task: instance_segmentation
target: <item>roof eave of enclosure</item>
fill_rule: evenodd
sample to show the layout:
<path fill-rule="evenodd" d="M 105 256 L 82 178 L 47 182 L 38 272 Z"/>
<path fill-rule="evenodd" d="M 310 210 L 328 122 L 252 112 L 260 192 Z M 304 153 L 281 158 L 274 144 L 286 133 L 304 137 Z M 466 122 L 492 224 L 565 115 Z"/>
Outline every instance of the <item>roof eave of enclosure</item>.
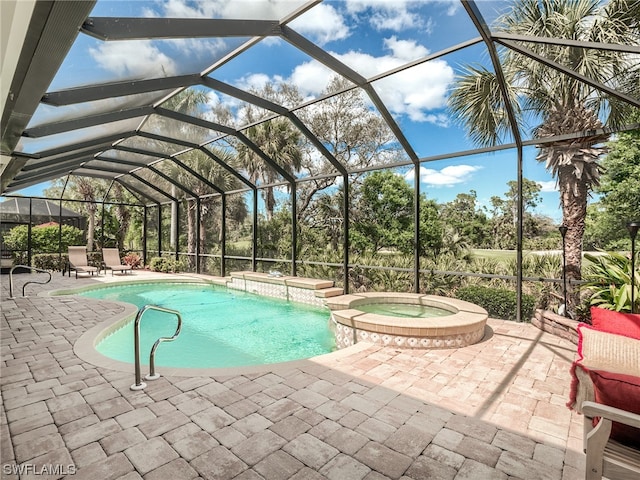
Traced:
<path fill-rule="evenodd" d="M 6 1 L 0 2 L 2 10 L 2 95 L 3 107 L 1 123 L 2 132 L 1 147 L 2 156 L 11 160 L 2 163 L 2 177 L 0 185 L 0 193 L 5 191 L 8 184 L 19 172 L 26 162 L 24 158 L 13 156 L 13 151 L 43 96 L 78 34 L 80 28 L 93 8 L 95 1 L 74 0 L 58 2 L 28 0 L 26 1 Z"/>
<path fill-rule="evenodd" d="M 479 32 L 479 37 L 367 79 L 291 28 L 287 24 L 319 2 L 312 1 L 278 21 L 181 18 L 88 18 L 96 1 L 36 2 L 2 2 L 3 23 L 8 22 L 12 32 L 22 31 L 24 35 L 11 35 L 12 47 L 21 52 L 12 65 L 5 65 L 10 60 L 3 60 L 2 80 L 3 92 L 7 92 L 2 115 L 2 176 L 0 194 L 14 191 L 41 182 L 73 174 L 116 180 L 129 190 L 136 191 L 126 177 L 147 184 L 156 194 L 136 192 L 156 202 L 176 199 L 139 175 L 142 170 L 163 178 L 189 196 L 196 195 L 177 180 L 167 176 L 152 165 L 165 159 L 197 178 L 196 173 L 176 157 L 186 152 L 197 149 L 231 172 L 249 189 L 257 188 L 244 175 L 217 158 L 205 146 L 230 135 L 255 153 L 287 183 L 291 184 L 299 180 L 279 166 L 243 133 L 246 126 L 237 129 L 163 108 L 162 103 L 171 96 L 190 86 L 200 85 L 272 112 L 269 118 L 286 117 L 333 167 L 337 176 L 350 173 L 296 116 L 296 110 L 322 100 L 327 96 L 290 108 L 268 101 L 236 87 L 211 78 L 208 74 L 264 37 L 277 36 L 308 56 L 345 78 L 364 91 L 404 151 L 407 159 L 404 163 L 416 166 L 419 162 L 506 148 L 507 145 L 420 159 L 391 113 L 372 86 L 372 82 L 451 52 L 484 41 L 492 56 L 502 88 L 506 90 L 495 48 L 495 42 L 517 51 L 588 84 L 588 79 L 534 55 L 513 42 L 535 40 L 528 37 L 508 35 L 493 36 L 473 1 L 463 1 L 465 9 Z M 220 37 L 251 37 L 243 44 L 199 74 L 180 75 L 145 80 L 125 81 L 47 92 L 48 87 L 80 32 L 104 40 L 187 38 L 210 37 L 213 30 Z M 150 92 L 160 92 L 173 91 L 150 104 L 26 128 L 40 102 L 50 105 L 59 106 Z M 14 151 L 21 137 L 38 138 L 138 118 L 144 119 L 134 129 L 86 139 L 73 144 L 30 154 Z M 201 143 L 140 130 L 151 114 L 217 132 L 218 136 Z M 171 155 L 119 145 L 133 135 L 170 143 L 185 148 Z M 150 157 L 146 162 L 119 160 L 104 154 L 109 151 L 133 153 Z M 601 85 L 592 85 L 633 105 L 640 106 L 639 100 Z M 511 118 L 516 148 L 533 142 L 520 139 L 515 120 Z M 7 8 L 14 3 L 26 11 L 9 16 Z M 208 182 L 208 187 L 217 194 L 225 193 L 221 186 Z M 548 42 L 571 46 L 571 40 L 544 39 Z M 640 53 L 640 48 L 617 46 L 617 50 Z M 602 44 L 591 44 L 590 48 L 609 48 Z M 3 33 L 3 54 L 6 47 Z"/>

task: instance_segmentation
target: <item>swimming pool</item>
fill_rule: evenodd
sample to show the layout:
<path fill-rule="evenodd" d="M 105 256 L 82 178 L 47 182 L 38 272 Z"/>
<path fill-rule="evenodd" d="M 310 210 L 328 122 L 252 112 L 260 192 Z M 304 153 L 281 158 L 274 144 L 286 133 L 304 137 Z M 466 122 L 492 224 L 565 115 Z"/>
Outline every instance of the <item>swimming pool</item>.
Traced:
<path fill-rule="evenodd" d="M 307 358 L 333 351 L 335 347 L 334 337 L 328 326 L 330 314 L 328 310 L 232 290 L 213 285 L 160 283 L 125 285 L 95 289 L 80 294 L 87 297 L 128 302 L 140 307 L 151 304 L 178 310 L 183 318 L 182 332 L 175 341 L 163 344 L 157 349 L 155 361 L 157 366 L 188 368 L 230 367 L 274 363 Z M 153 344 L 159 337 L 174 335 L 176 324 L 175 316 L 155 311 L 148 311 L 140 323 L 142 364 L 148 364 L 148 354 Z M 101 354 L 116 360 L 134 363 L 133 336 L 133 320 L 102 340 L 96 347 Z"/>
<path fill-rule="evenodd" d="M 452 314 L 451 310 L 446 310 L 442 308 L 424 305 L 415 305 L 399 303 L 373 303 L 359 306 L 358 309 L 363 312 L 368 313 L 372 313 L 394 317 L 407 318 L 426 318 L 448 316 Z"/>

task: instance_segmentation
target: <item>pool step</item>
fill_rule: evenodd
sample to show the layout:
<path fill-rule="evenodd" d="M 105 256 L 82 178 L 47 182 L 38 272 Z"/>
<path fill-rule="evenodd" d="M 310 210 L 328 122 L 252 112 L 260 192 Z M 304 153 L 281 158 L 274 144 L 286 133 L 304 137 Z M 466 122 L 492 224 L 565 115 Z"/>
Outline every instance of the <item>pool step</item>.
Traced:
<path fill-rule="evenodd" d="M 324 298 L 329 298 L 342 295 L 344 294 L 344 290 L 342 288 L 338 287 L 328 287 L 330 288 L 325 288 L 320 290 L 316 290 L 315 292 L 315 296 L 317 297 Z"/>

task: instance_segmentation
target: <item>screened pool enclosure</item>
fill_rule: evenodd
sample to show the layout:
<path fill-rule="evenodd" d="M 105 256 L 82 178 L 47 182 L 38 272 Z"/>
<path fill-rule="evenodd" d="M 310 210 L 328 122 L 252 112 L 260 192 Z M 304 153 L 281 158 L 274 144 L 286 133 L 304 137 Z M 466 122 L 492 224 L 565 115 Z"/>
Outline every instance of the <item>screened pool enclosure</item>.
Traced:
<path fill-rule="evenodd" d="M 504 20 L 513 7 L 524 6 L 520 20 L 537 8 L 542 19 L 552 19 L 547 3 L 532 1 L 361 2 L 283 1 L 132 2 L 68 1 L 2 1 L 2 196 L 29 195 L 29 187 L 57 180 L 57 202 L 67 201 L 68 185 L 84 177 L 106 181 L 92 200 L 76 198 L 104 212 L 120 205 L 129 206 L 140 219 L 140 249 L 147 260 L 152 256 L 183 257 L 189 270 L 223 276 L 232 270 L 277 271 L 293 275 L 309 275 L 315 265 L 347 290 L 363 269 L 397 270 L 410 277 L 411 289 L 419 293 L 434 270 L 426 261 L 428 250 L 425 197 L 430 198 L 453 185 L 474 195 L 506 174 L 516 188 L 514 210 L 516 269 L 511 278 L 520 303 L 523 276 L 524 180 L 537 174 L 540 160 L 558 159 L 576 147 L 585 170 L 600 156 L 597 149 L 618 132 L 636 129 L 640 104 L 639 69 L 639 2 L 618 0 L 602 6 L 596 2 L 573 30 L 542 22 L 527 30 Z M 388 171 L 407 180 L 411 190 L 410 263 L 400 265 L 362 264 L 354 248 L 360 205 L 350 195 L 373 172 Z M 478 116 L 465 101 L 466 85 L 485 98 L 495 135 L 485 137 L 469 127 Z M 565 1 L 567 25 L 585 2 Z M 568 202 L 561 191 L 549 208 L 557 211 Z M 320 253 L 308 247 L 319 238 L 328 245 Z M 579 243 L 582 234 L 569 230 L 567 242 Z M 543 96 L 543 88 L 557 86 L 557 97 Z M 600 60 L 601 69 L 588 69 L 591 57 Z M 561 166 L 554 173 L 560 183 L 566 169 Z M 479 84 L 464 84 L 474 72 Z M 95 240 L 106 237 L 104 222 Z M 539 79 L 528 83 L 524 72 Z M 470 182 L 473 172 L 485 177 Z M 466 272 L 436 272 L 462 276 Z"/>

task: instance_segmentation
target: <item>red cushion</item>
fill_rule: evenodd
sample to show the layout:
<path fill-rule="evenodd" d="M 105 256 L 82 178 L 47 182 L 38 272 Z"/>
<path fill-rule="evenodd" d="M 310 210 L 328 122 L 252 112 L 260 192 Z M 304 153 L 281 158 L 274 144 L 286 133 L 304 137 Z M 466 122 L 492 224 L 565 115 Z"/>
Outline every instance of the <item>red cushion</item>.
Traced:
<path fill-rule="evenodd" d="M 604 332 L 618 334 L 637 339 L 640 339 L 640 314 L 634 314 L 618 312 L 595 307 L 591 307 L 591 313 L 592 325 L 598 330 Z"/>
<path fill-rule="evenodd" d="M 589 374 L 593 382 L 595 390 L 595 398 L 596 402 L 617 408 L 637 414 L 640 414 L 640 377 L 628 375 L 610 373 L 610 372 L 590 370 Z M 614 421 L 612 425 L 611 438 L 621 443 L 640 449 L 640 429 L 625 425 Z"/>

